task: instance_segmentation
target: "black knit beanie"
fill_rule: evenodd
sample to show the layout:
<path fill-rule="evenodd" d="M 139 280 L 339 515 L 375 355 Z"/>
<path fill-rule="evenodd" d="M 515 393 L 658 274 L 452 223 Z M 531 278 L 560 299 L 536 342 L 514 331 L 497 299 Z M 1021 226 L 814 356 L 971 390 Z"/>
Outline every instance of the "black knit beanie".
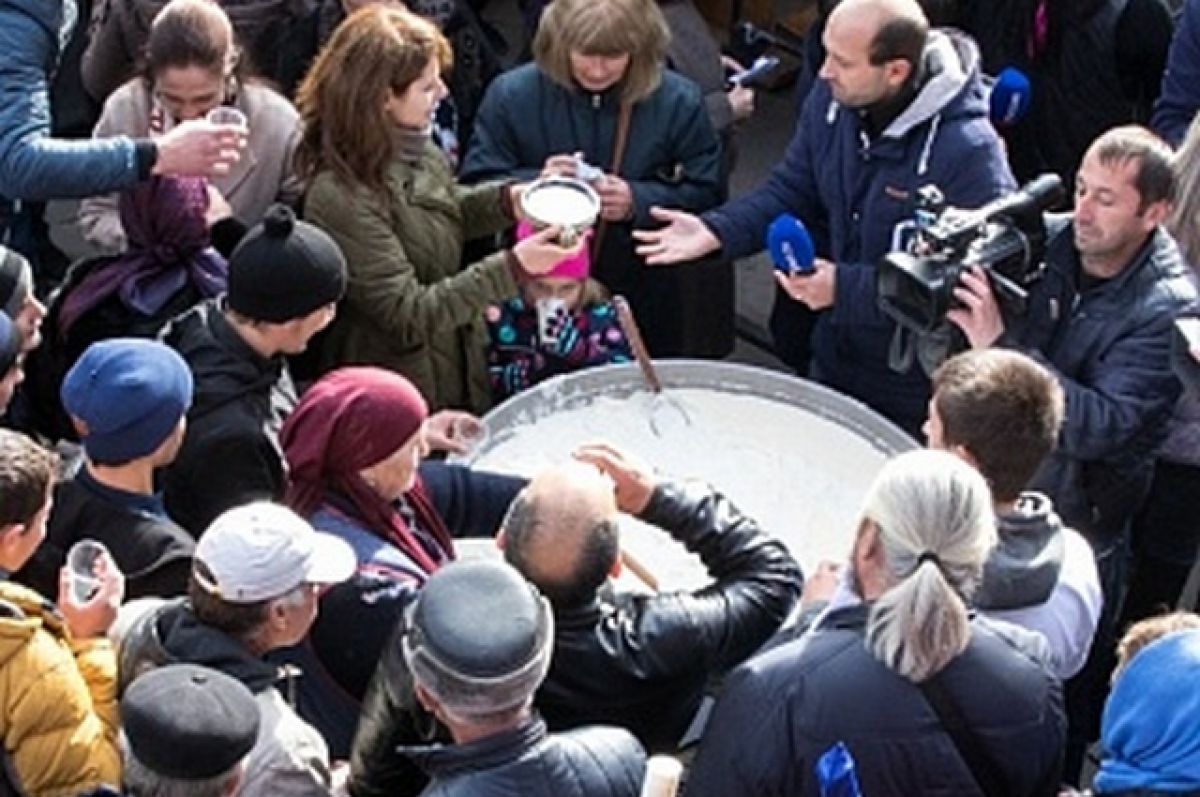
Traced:
<path fill-rule="evenodd" d="M 277 204 L 268 209 L 261 223 L 250 230 L 234 250 L 229 260 L 227 303 L 230 309 L 252 320 L 280 323 L 307 315 L 323 306 L 341 299 L 346 290 L 347 272 L 345 260 L 339 248 L 329 235 L 312 224 L 298 220 L 290 208 Z"/>

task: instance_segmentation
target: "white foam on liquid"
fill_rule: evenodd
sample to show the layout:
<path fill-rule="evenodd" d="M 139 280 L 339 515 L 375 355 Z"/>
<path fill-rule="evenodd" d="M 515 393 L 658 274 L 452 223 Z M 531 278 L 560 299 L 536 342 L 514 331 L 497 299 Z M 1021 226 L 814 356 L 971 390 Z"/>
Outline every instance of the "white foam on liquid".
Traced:
<path fill-rule="evenodd" d="M 845 427 L 800 408 L 770 399 L 698 388 L 668 389 L 665 401 L 678 401 L 690 419 L 690 425 L 673 409 L 656 405 L 664 400 L 642 391 L 625 398 L 598 397 L 586 406 L 568 409 L 518 425 L 513 432 L 474 462 L 476 468 L 529 476 L 568 460 L 573 449 L 586 442 L 603 440 L 641 456 L 666 477 L 697 477 L 715 486 L 768 532 L 782 539 L 808 573 L 823 559 L 846 560 L 866 491 L 887 455 Z M 626 516 L 622 524 L 622 545 L 653 570 L 664 586 L 693 588 L 709 582 L 703 566 L 665 533 Z M 649 422 L 655 416 L 660 434 L 655 434 Z"/>

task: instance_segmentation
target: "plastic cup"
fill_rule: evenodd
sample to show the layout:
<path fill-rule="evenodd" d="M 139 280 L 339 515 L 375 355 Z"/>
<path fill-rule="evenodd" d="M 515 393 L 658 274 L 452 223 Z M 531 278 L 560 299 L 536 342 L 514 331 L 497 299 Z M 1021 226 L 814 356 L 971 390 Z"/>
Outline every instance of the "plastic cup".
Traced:
<path fill-rule="evenodd" d="M 551 346 L 558 340 L 558 331 L 568 313 L 567 300 L 557 297 L 540 298 L 536 301 L 538 338 L 542 345 Z"/>
<path fill-rule="evenodd" d="M 481 421 L 473 417 L 458 417 L 452 422 L 450 432 L 452 439 L 460 442 L 465 449 L 460 456 L 469 457 L 474 454 L 477 449 L 485 443 L 489 435 L 486 425 Z"/>
<path fill-rule="evenodd" d="M 641 797 L 676 797 L 682 773 L 682 766 L 679 761 L 671 757 L 663 755 L 656 755 L 647 760 L 646 773 L 642 786 Z"/>
<path fill-rule="evenodd" d="M 248 120 L 244 113 L 235 107 L 221 105 L 212 109 L 206 114 L 206 120 L 213 125 L 228 126 L 238 127 L 244 129 L 248 129 Z"/>
<path fill-rule="evenodd" d="M 85 603 L 99 591 L 101 580 L 97 573 L 99 561 L 108 554 L 106 547 L 95 540 L 83 539 L 74 544 L 67 553 L 66 561 L 72 594 L 76 602 Z"/>

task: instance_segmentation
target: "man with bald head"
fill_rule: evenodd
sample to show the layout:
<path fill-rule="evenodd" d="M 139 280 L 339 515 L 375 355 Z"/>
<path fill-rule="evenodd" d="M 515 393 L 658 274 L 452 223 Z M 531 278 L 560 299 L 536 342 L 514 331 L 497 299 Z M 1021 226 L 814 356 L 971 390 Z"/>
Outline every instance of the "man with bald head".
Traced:
<path fill-rule="evenodd" d="M 626 454 L 604 445 L 591 445 L 575 453 L 580 462 L 540 474 L 517 496 L 497 538 L 507 559 L 551 601 L 555 616 L 555 646 L 550 672 L 534 701 L 553 731 L 602 722 L 629 728 L 651 752 L 675 751 L 700 707 L 706 682 L 748 657 L 777 629 L 796 601 L 803 583 L 800 568 L 780 542 L 768 536 L 713 489 L 701 483 L 659 480 L 652 470 Z M 713 582 L 698 591 L 648 595 L 614 591 L 609 579 L 621 572 L 618 523 L 622 512 L 667 532 L 703 561 Z"/>
<path fill-rule="evenodd" d="M 918 436 L 929 396 L 929 377 L 913 362 L 911 340 L 877 308 L 874 267 L 881 257 L 898 246 L 897 230 L 912 221 L 917 190 L 935 184 L 950 204 L 972 209 L 1015 187 L 999 139 L 988 118 L 988 89 L 980 76 L 978 51 L 971 39 L 950 30 L 930 30 L 924 13 L 914 0 L 844 0 L 829 16 L 823 38 L 827 57 L 805 102 L 787 153 L 761 186 L 699 217 L 661 208 L 651 212 L 667 225 L 658 230 L 636 232 L 640 252 L 650 265 L 689 261 L 720 249 L 727 258 L 745 257 L 763 248 L 767 226 L 783 213 L 795 214 L 811 234 L 817 256 L 811 274 L 777 275 L 779 285 L 770 323 L 778 354 L 792 367 L 862 401 Z"/>

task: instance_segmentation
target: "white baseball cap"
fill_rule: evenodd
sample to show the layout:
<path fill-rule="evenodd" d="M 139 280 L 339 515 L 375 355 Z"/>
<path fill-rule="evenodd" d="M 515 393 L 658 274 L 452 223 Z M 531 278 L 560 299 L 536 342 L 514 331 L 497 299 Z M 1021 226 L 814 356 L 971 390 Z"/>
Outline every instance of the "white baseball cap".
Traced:
<path fill-rule="evenodd" d="M 287 507 L 263 500 L 228 510 L 215 519 L 200 538 L 194 558 L 206 566 L 212 578 L 197 572 L 193 575 L 204 589 L 224 601 L 232 603 L 253 603 L 283 596 L 303 583 L 332 584 L 346 581 L 356 570 L 356 557 L 351 547 L 340 538 L 315 531 L 309 523 Z"/>

